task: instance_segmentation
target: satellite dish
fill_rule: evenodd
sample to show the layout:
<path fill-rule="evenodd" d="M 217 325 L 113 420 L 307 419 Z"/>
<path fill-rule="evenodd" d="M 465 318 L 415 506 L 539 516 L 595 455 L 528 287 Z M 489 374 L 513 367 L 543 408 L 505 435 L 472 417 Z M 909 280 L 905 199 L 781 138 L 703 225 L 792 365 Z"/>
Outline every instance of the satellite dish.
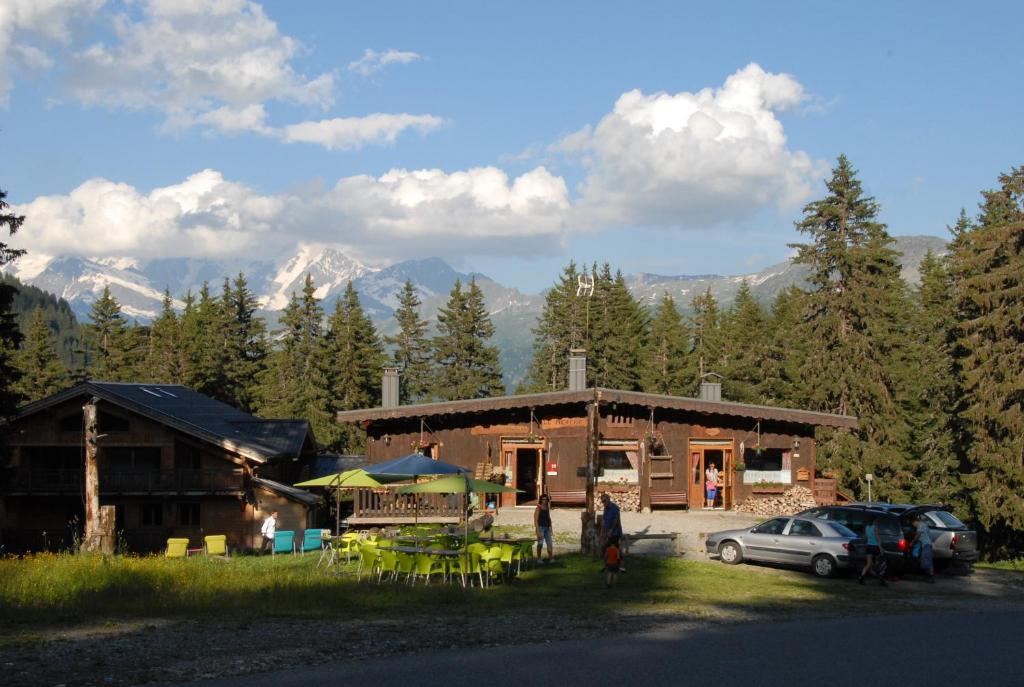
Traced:
<path fill-rule="evenodd" d="M 584 296 L 588 298 L 592 296 L 594 291 L 595 283 L 593 275 L 579 274 L 578 277 L 578 285 L 576 293 L 577 297 Z"/>

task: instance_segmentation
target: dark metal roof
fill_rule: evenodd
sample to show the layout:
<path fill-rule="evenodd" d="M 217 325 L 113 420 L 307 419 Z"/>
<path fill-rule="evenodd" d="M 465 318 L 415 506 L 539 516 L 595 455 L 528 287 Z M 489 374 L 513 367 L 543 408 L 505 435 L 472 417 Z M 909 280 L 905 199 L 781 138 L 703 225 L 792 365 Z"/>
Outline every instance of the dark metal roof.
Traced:
<path fill-rule="evenodd" d="M 600 388 L 591 388 L 579 391 L 564 391 L 489 398 L 348 411 L 338 412 L 337 419 L 341 422 L 370 422 L 384 420 L 472 413 L 519 408 L 588 403 L 598 397 L 602 403 L 615 402 L 645 407 L 675 409 L 713 415 L 722 415 L 841 428 L 858 428 L 857 417 L 778 407 L 705 400 L 693 398 Z"/>
<path fill-rule="evenodd" d="M 327 454 L 316 456 L 312 464 L 310 475 L 310 479 L 316 478 L 349 470 L 363 468 L 370 464 L 367 455 L 343 455 Z"/>
<path fill-rule="evenodd" d="M 287 498 L 310 506 L 315 505 L 320 502 L 320 497 L 305 490 L 263 478 L 253 477 L 252 482 L 256 485 L 262 487 Z"/>
<path fill-rule="evenodd" d="M 111 403 L 205 441 L 215 444 L 246 457 L 260 462 L 277 458 L 293 458 L 300 454 L 308 438 L 313 439 L 307 420 L 262 420 L 229 405 L 194 391 L 182 385 L 119 383 L 89 381 L 22 407 L 14 419 L 20 419 L 39 411 L 81 396 L 94 396 Z"/>

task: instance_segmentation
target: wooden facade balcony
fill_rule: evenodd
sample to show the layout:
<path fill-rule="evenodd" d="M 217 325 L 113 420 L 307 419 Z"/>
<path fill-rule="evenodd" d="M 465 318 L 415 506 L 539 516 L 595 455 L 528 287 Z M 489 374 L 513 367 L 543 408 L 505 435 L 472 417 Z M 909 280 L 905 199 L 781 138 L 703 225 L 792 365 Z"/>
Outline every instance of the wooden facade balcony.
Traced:
<path fill-rule="evenodd" d="M 171 470 L 101 470 L 99 476 L 99 490 L 101 494 L 165 494 L 242 493 L 245 487 L 245 478 L 242 470 L 209 470 L 193 469 Z M 22 469 L 10 471 L 0 483 L 0 490 L 9 494 L 80 494 L 82 489 L 83 471 L 67 469 L 56 470 Z"/>

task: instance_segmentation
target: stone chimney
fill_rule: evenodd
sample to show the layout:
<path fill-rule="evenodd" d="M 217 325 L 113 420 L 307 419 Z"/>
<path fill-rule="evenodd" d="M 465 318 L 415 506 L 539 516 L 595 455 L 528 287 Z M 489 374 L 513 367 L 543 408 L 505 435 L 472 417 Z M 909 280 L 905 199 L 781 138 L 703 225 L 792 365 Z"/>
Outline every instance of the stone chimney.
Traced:
<path fill-rule="evenodd" d="M 706 401 L 721 402 L 721 382 L 722 376 L 712 372 L 702 374 L 700 388 L 700 399 Z"/>
<path fill-rule="evenodd" d="M 587 385 L 586 378 L 586 351 L 583 349 L 570 349 L 569 362 L 569 370 L 568 391 L 580 391 L 585 390 Z"/>
<path fill-rule="evenodd" d="M 396 366 L 385 366 L 383 369 L 382 386 L 382 397 L 381 408 L 393 408 L 398 407 L 400 403 L 399 386 L 399 377 L 400 369 Z"/>

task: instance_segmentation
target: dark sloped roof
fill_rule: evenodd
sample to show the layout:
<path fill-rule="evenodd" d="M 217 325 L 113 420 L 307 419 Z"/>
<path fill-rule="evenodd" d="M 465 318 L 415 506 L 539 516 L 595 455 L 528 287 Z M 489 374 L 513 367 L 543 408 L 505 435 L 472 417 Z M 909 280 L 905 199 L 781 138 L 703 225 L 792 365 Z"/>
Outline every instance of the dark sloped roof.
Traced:
<path fill-rule="evenodd" d="M 194 391 L 182 385 L 119 383 L 89 381 L 20 408 L 15 420 L 80 396 L 94 396 L 200 439 L 220 446 L 256 461 L 295 457 L 299 455 L 311 431 L 306 420 L 262 420 L 229 405 Z"/>
<path fill-rule="evenodd" d="M 320 497 L 308 491 L 263 478 L 253 477 L 252 482 L 256 485 L 262 487 L 291 500 L 306 504 L 311 506 L 319 503 Z"/>
<path fill-rule="evenodd" d="M 517 408 L 586 403 L 599 396 L 603 403 L 614 402 L 657 408 L 675 409 L 707 414 L 747 417 L 755 419 L 844 428 L 857 428 L 857 417 L 787 408 L 746 404 L 600 388 L 577 391 L 564 391 L 413 405 L 338 412 L 337 419 L 342 422 L 360 422 L 481 412 Z"/>

